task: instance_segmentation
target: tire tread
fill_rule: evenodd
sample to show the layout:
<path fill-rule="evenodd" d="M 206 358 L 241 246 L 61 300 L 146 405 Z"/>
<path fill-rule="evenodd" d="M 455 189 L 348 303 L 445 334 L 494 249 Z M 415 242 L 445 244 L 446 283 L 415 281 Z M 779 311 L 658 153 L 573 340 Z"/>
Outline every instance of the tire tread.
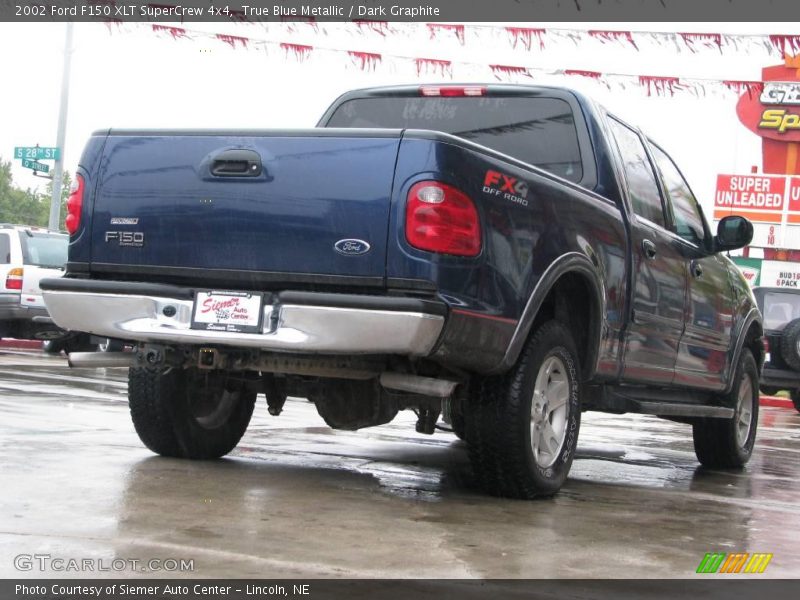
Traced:
<path fill-rule="evenodd" d="M 242 389 L 239 405 L 234 408 L 227 423 L 213 430 L 204 430 L 194 420 L 188 409 L 189 395 L 186 372 L 178 370 L 164 371 L 145 368 L 130 368 L 129 373 L 129 406 L 134 427 L 142 442 L 152 451 L 162 456 L 195 459 L 212 459 L 222 457 L 235 448 L 248 426 L 254 407 L 257 393 Z"/>
<path fill-rule="evenodd" d="M 529 499 L 554 495 L 559 489 L 546 489 L 536 484 L 531 475 L 526 444 L 521 442 L 526 438 L 520 428 L 529 426 L 530 416 L 525 397 L 525 379 L 533 353 L 548 336 L 556 335 L 571 342 L 570 332 L 561 322 L 549 321 L 540 327 L 528 342 L 515 367 L 505 375 L 478 378 L 470 392 L 468 413 L 466 420 L 466 436 L 469 454 L 476 482 L 489 493 L 510 498 Z M 571 355 L 576 356 L 573 346 Z"/>
<path fill-rule="evenodd" d="M 752 443 L 749 450 L 743 451 L 739 448 L 736 436 L 736 413 L 731 419 L 709 418 L 698 419 L 693 425 L 693 436 L 695 453 L 700 463 L 708 468 L 741 468 L 747 463 L 752 452 Z M 755 360 L 750 350 L 745 348 L 742 352 L 739 364 L 736 369 L 734 386 L 725 399 L 726 405 L 735 407 L 738 401 L 738 390 L 745 371 L 753 371 L 756 375 L 754 384 L 756 398 L 753 408 L 753 422 L 751 434 L 754 444 L 754 438 L 758 423 L 758 372 Z"/>

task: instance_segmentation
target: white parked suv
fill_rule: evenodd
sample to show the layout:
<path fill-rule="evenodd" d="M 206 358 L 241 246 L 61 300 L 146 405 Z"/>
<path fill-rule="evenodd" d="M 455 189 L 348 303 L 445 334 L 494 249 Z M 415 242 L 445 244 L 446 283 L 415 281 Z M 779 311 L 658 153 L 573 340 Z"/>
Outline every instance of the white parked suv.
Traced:
<path fill-rule="evenodd" d="M 67 235 L 43 228 L 19 225 L 0 224 L 0 337 L 10 337 L 28 339 L 57 340 L 65 337 L 67 333 L 52 323 L 42 298 L 39 281 L 44 278 L 62 276 L 66 261 L 69 239 Z"/>

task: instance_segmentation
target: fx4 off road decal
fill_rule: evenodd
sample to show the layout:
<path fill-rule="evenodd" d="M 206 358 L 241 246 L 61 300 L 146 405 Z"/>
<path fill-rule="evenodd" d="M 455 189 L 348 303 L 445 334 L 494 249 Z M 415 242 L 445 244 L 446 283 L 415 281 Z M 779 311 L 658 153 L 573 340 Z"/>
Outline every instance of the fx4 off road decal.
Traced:
<path fill-rule="evenodd" d="M 524 206 L 528 206 L 528 187 L 527 183 L 516 178 L 493 170 L 488 170 L 485 175 L 484 179 L 483 192 Z"/>

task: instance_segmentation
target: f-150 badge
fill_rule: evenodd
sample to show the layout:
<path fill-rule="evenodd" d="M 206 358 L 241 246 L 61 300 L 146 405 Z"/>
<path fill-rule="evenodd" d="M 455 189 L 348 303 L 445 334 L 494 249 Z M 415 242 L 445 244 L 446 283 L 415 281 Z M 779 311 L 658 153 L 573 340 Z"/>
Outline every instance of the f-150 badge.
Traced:
<path fill-rule="evenodd" d="M 354 256 L 366 254 L 371 248 L 370 244 L 365 241 L 357 239 L 343 239 L 338 241 L 334 244 L 334 248 L 338 253 L 349 256 Z"/>
<path fill-rule="evenodd" d="M 104 236 L 106 244 L 116 242 L 119 246 L 132 247 L 143 247 L 144 243 L 144 232 L 118 231 L 106 231 Z"/>

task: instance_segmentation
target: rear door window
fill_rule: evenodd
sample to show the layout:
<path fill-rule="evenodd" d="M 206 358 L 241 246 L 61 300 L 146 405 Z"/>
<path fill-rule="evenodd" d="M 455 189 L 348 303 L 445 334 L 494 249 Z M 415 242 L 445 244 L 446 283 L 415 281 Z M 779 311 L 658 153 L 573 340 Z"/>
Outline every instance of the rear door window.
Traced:
<path fill-rule="evenodd" d="M 11 252 L 9 235 L 6 233 L 0 233 L 0 264 L 10 264 L 11 260 L 10 252 Z"/>
<path fill-rule="evenodd" d="M 633 210 L 636 215 L 662 227 L 666 227 L 664 208 L 655 173 L 639 134 L 634 130 L 611 117 L 609 122 L 620 152 L 625 173 Z"/>
<path fill-rule="evenodd" d="M 652 152 L 666 188 L 672 205 L 676 231 L 679 236 L 691 243 L 698 246 L 703 246 L 705 241 L 706 233 L 703 216 L 696 199 L 687 183 L 672 159 L 658 147 L 651 144 Z"/>
<path fill-rule="evenodd" d="M 21 240 L 24 264 L 43 267 L 62 268 L 67 261 L 68 247 L 68 239 L 66 235 L 53 233 L 21 231 L 19 235 Z"/>
<path fill-rule="evenodd" d="M 377 96 L 350 100 L 341 104 L 326 123 L 325 127 L 362 128 L 416 129 L 440 131 L 460 137 L 505 154 L 574 182 L 579 182 L 583 176 L 579 141 L 572 109 L 566 101 L 556 98 L 536 97 L 407 97 Z"/>

